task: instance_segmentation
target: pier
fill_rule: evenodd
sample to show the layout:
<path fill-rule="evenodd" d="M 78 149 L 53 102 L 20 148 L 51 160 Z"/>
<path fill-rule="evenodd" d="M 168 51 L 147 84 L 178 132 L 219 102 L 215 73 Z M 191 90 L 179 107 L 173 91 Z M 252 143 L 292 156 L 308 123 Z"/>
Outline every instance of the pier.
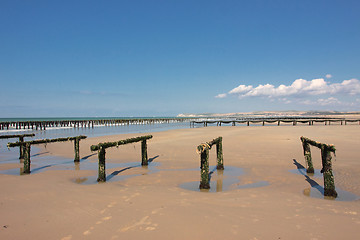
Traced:
<path fill-rule="evenodd" d="M 94 128 L 94 126 L 111 126 L 120 125 L 143 124 L 170 123 L 177 122 L 182 122 L 189 121 L 192 119 L 184 118 L 127 118 L 129 119 L 121 118 L 116 118 L 112 119 L 99 119 L 77 120 L 56 120 L 34 121 L 8 121 L 0 122 L 0 130 L 8 130 L 15 129 L 19 130 L 23 129 L 40 130 L 45 130 L 48 128 L 59 128 L 63 127 L 84 128 Z"/>

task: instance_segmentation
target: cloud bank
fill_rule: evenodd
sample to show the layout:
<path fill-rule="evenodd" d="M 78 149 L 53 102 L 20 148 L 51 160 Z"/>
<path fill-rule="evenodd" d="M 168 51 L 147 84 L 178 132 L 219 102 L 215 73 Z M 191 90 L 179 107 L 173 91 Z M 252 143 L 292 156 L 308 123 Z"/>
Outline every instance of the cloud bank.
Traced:
<path fill-rule="evenodd" d="M 286 85 L 282 84 L 277 87 L 271 84 L 261 84 L 254 88 L 252 85 L 240 85 L 234 88 L 227 93 L 218 94 L 215 98 L 224 98 L 230 95 L 234 95 L 239 97 L 240 99 L 248 97 L 265 97 L 273 99 L 274 98 L 282 98 L 282 100 L 287 99 L 292 97 L 301 98 L 305 98 L 310 96 L 331 95 L 331 98 L 317 100 L 318 104 L 322 105 L 329 104 L 335 104 L 341 102 L 333 95 L 344 95 L 351 96 L 360 95 L 360 81 L 356 79 L 345 80 L 340 83 L 330 83 L 326 82 L 323 78 L 319 78 L 308 81 L 304 79 L 298 79 L 294 81 L 291 85 Z M 306 100 L 302 102 L 306 105 Z"/>
<path fill-rule="evenodd" d="M 221 93 L 214 97 L 219 98 L 224 98 L 232 96 L 236 96 L 240 99 L 249 98 L 264 98 L 271 102 L 277 100 L 284 104 L 289 104 L 293 103 L 305 105 L 331 106 L 354 107 L 359 106 L 360 102 L 359 100 L 360 92 L 360 81 L 354 78 L 349 80 L 345 80 L 339 83 L 330 83 L 324 80 L 324 78 L 317 79 L 314 79 L 309 81 L 304 79 L 297 79 L 289 85 L 280 84 L 278 87 L 271 84 L 261 84 L 255 87 L 251 85 L 244 85 L 242 84 L 232 89 L 227 93 Z M 330 74 L 326 74 L 326 80 L 332 77 Z"/>

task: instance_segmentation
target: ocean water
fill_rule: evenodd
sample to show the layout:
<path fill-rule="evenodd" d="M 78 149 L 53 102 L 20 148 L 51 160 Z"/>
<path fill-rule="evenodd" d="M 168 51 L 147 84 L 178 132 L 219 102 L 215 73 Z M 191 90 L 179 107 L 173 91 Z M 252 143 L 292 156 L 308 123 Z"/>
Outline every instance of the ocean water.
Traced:
<path fill-rule="evenodd" d="M 95 137 L 108 135 L 112 135 L 132 133 L 144 133 L 164 131 L 173 129 L 177 129 L 190 128 L 190 124 L 188 120 L 183 122 L 158 123 L 152 124 L 138 124 L 122 125 L 100 126 L 94 126 L 94 128 L 82 127 L 78 128 L 70 127 L 47 128 L 46 130 L 19 129 L 5 130 L 0 130 L 0 135 L 6 135 L 25 134 L 34 133 L 36 137 L 25 138 L 25 140 L 48 139 L 58 138 L 63 137 L 71 137 L 75 136 L 84 135 L 88 137 Z M 0 139 L 0 164 L 9 163 L 19 163 L 19 147 L 7 148 L 7 143 L 12 142 L 18 141 L 18 138 L 13 138 L 9 139 Z M 39 152 L 34 144 L 31 149 L 31 158 Z M 46 120 L 44 119 L 38 119 L 41 120 Z"/>

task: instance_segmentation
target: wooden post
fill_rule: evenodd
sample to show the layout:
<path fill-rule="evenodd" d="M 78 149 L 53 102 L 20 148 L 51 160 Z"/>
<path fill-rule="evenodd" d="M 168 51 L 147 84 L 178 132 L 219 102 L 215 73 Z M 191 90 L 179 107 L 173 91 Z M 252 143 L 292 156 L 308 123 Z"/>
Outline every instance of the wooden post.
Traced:
<path fill-rule="evenodd" d="M 313 166 L 311 154 L 309 142 L 308 144 L 305 140 L 305 139 L 301 138 L 303 149 L 305 161 L 307 165 L 307 169 L 306 172 L 309 173 L 314 173 L 314 168 Z"/>
<path fill-rule="evenodd" d="M 199 187 L 201 189 L 210 189 L 209 176 L 209 149 L 208 147 L 204 147 L 203 151 L 201 153 L 201 181 Z"/>
<path fill-rule="evenodd" d="M 30 166 L 31 162 L 30 157 L 31 144 L 29 143 L 25 143 L 24 150 L 24 168 L 23 173 L 25 174 L 29 174 L 30 172 Z"/>
<path fill-rule="evenodd" d="M 100 182 L 106 182 L 105 162 L 105 147 L 104 149 L 101 145 L 98 151 L 98 158 L 99 162 L 98 171 L 98 177 L 97 181 Z"/>
<path fill-rule="evenodd" d="M 336 198 L 337 197 L 337 193 L 335 189 L 334 178 L 332 171 L 331 152 L 327 147 L 328 146 L 323 145 L 321 149 L 321 151 L 322 163 L 323 167 L 321 171 L 323 173 L 324 183 L 324 196 L 328 196 Z"/>
<path fill-rule="evenodd" d="M 20 145 L 19 148 L 20 150 L 20 154 L 19 159 L 24 159 L 24 150 L 25 146 L 24 145 Z M 24 137 L 23 136 L 19 136 L 19 142 L 24 142 Z"/>
<path fill-rule="evenodd" d="M 74 141 L 74 147 L 75 155 L 74 162 L 78 162 L 80 161 L 79 146 L 80 139 L 79 138 L 75 138 Z"/>
<path fill-rule="evenodd" d="M 222 170 L 224 169 L 223 160 L 222 142 L 222 137 L 217 138 L 219 139 L 217 143 L 216 144 L 217 160 L 217 168 L 218 170 Z"/>
<path fill-rule="evenodd" d="M 142 161 L 141 165 L 143 166 L 147 166 L 148 164 L 147 146 L 146 139 L 145 139 L 141 141 L 141 149 L 142 157 Z"/>

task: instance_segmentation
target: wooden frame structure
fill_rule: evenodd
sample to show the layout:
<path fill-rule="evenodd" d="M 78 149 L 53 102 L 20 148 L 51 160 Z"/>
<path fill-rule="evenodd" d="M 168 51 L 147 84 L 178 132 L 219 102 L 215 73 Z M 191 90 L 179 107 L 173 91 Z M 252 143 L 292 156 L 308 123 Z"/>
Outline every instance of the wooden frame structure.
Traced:
<path fill-rule="evenodd" d="M 209 166 L 209 151 L 215 143 L 216 147 L 217 157 L 217 169 L 222 170 L 224 169 L 223 160 L 222 141 L 222 137 L 219 137 L 209 142 L 203 143 L 198 146 L 197 147 L 197 151 L 200 155 L 201 167 L 201 179 L 199 187 L 201 189 L 210 189 L 210 185 Z"/>
<path fill-rule="evenodd" d="M 27 174 L 31 172 L 30 170 L 30 166 L 31 162 L 30 157 L 31 145 L 36 144 L 43 144 L 57 142 L 74 141 L 74 147 L 75 155 L 74 162 L 78 162 L 80 161 L 79 150 L 79 143 L 80 139 L 84 139 L 88 137 L 86 136 L 80 135 L 80 136 L 64 138 L 48 139 L 37 140 L 21 142 L 9 143 L 6 145 L 9 147 L 15 147 L 19 146 L 24 148 L 24 169 L 23 173 Z"/>
<path fill-rule="evenodd" d="M 152 138 L 154 136 L 150 135 L 146 135 L 148 136 L 143 136 L 131 138 L 114 142 L 110 142 L 100 143 L 96 145 L 93 145 L 90 147 L 91 151 L 98 151 L 98 159 L 99 163 L 98 168 L 98 177 L 97 181 L 100 182 L 106 182 L 106 175 L 105 160 L 106 148 L 118 146 L 141 141 L 141 147 L 142 159 L 141 164 L 142 166 L 146 166 L 148 165 L 147 144 L 147 140 Z"/>
<path fill-rule="evenodd" d="M 314 173 L 314 169 L 313 167 L 311 153 L 310 149 L 310 145 L 317 147 L 322 150 L 321 151 L 322 165 L 321 173 L 323 173 L 324 185 L 324 196 L 337 197 L 337 193 L 335 189 L 334 178 L 332 170 L 331 153 L 332 151 L 335 155 L 336 150 L 334 145 L 326 144 L 314 141 L 308 138 L 301 136 L 300 139 L 302 143 L 303 147 L 305 160 L 307 165 L 307 173 Z"/>
<path fill-rule="evenodd" d="M 15 135 L 2 135 L 1 134 L 0 139 L 19 138 L 19 142 L 24 142 L 24 137 L 33 137 L 36 135 L 34 134 L 19 134 Z M 19 148 L 20 146 L 20 154 L 19 159 L 23 159 L 24 157 L 24 145 L 20 145 Z"/>

